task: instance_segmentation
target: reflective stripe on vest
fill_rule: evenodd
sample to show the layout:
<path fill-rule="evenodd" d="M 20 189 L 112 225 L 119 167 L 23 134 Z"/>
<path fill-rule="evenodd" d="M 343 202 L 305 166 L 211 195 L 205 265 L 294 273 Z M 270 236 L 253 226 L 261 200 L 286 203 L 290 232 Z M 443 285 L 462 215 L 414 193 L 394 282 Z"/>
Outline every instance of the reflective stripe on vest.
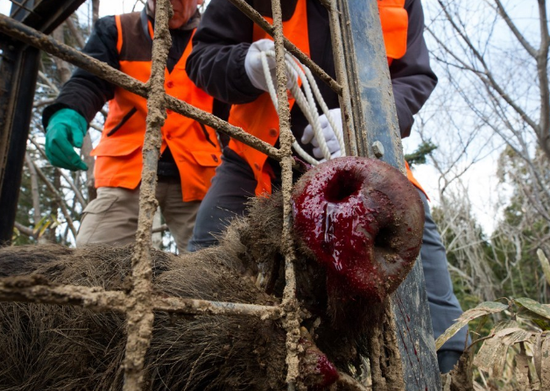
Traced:
<path fill-rule="evenodd" d="M 147 100 L 123 89 L 116 87 L 114 98 L 109 103 L 109 111 L 100 143 L 91 153 L 96 157 L 95 173 L 96 187 L 108 186 L 135 189 L 141 181 L 142 161 L 142 150 L 146 128 Z M 167 110 L 167 118 L 161 130 L 162 136 L 161 152 L 169 146 L 180 173 L 183 201 L 202 200 L 209 186 L 216 168 L 221 162 L 221 150 L 214 130 L 207 127 L 203 128 L 197 121 Z M 115 17 L 118 33 L 117 50 L 120 56 L 119 62 L 121 71 L 143 82 L 147 81 L 151 75 L 150 37 L 146 37 L 141 24 L 140 13 L 119 15 Z M 165 71 L 165 92 L 206 112 L 212 112 L 213 99 L 193 84 L 185 72 L 185 63 L 192 49 L 191 38 L 182 57 L 171 72 Z M 125 35 L 135 40 L 135 52 L 123 50 Z M 149 42 L 143 48 L 143 42 Z"/>

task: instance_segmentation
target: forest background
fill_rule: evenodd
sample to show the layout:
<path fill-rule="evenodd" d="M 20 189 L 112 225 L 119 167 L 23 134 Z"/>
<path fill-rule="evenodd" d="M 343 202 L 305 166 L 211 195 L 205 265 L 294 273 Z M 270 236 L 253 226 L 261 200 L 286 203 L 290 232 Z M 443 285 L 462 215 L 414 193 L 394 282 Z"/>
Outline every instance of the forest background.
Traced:
<path fill-rule="evenodd" d="M 439 83 L 427 104 L 417 116 L 411 136 L 403 141 L 407 159 L 431 198 L 432 210 L 447 248 L 449 265 L 456 293 L 464 309 L 486 308 L 486 302 L 506 303 L 499 311 L 490 305 L 471 326 L 474 340 L 497 334 L 504 320 L 517 322 L 511 326 L 530 331 L 532 337 L 546 337 L 550 324 L 549 294 L 550 272 L 544 273 L 550 252 L 550 99 L 548 58 L 550 45 L 547 4 L 545 0 L 424 0 L 426 37 Z M 73 246 L 81 211 L 95 195 L 93 184 L 93 161 L 88 154 L 99 139 L 107 108 L 99 113 L 92 124 L 82 151 L 90 170 L 76 173 L 52 167 L 45 158 L 41 114 L 44 107 L 53 101 L 63 83 L 70 77 L 74 66 L 44 53 L 34 103 L 34 109 L 13 239 L 14 244 L 55 242 Z M 54 38 L 76 48 L 82 48 L 95 20 L 101 16 L 142 9 L 142 0 L 112 1 L 89 0 L 53 34 Z M 506 344 L 510 349 L 503 365 L 511 370 L 508 379 L 499 382 L 491 376 L 501 368 L 477 365 L 477 384 L 486 387 L 520 389 L 521 377 L 514 369 L 521 354 L 530 360 L 532 370 L 529 389 L 540 388 L 542 378 L 536 379 L 536 355 L 542 353 L 525 340 Z M 175 252 L 174 244 L 159 215 L 154 228 L 156 247 Z M 11 1 L 0 0 L 0 13 L 9 14 Z M 526 308 L 523 297 L 535 302 L 529 316 L 525 316 Z M 545 320 L 536 321 L 533 311 Z"/>

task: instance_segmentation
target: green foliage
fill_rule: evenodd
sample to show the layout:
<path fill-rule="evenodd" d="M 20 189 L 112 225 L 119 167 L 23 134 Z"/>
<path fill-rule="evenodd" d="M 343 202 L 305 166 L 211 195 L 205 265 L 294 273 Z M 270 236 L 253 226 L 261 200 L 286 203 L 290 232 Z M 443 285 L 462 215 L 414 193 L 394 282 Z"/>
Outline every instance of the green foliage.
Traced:
<path fill-rule="evenodd" d="M 550 208 L 546 189 L 550 188 L 550 166 L 540 153 L 539 159 L 534 162 L 541 173 L 538 183 L 534 183 L 529 171 L 532 167 L 512 150 L 507 148 L 502 154 L 498 178 L 511 190 L 511 196 L 502 213 L 500 222 L 488 241 L 466 203 L 462 203 L 459 196 L 453 199 L 443 199 L 441 207 L 432 209 L 433 217 L 441 231 L 442 237 L 447 249 L 448 261 L 455 271 L 451 273 L 456 296 L 464 309 L 472 308 L 483 300 L 492 300 L 496 297 L 526 297 L 542 302 L 548 302 L 550 294 L 549 284 L 544 277 L 537 259 L 537 250 L 550 255 L 550 245 L 547 239 L 550 234 L 549 222 L 545 217 Z"/>
<path fill-rule="evenodd" d="M 510 148 L 502 153 L 500 160 L 499 178 L 502 182 L 511 186 L 513 192 L 510 201 L 504 210 L 502 220 L 493 234 L 491 240 L 493 244 L 496 256 L 493 265 L 493 270 L 502 283 L 503 294 L 507 296 L 526 296 L 541 301 L 548 300 L 549 289 L 538 264 L 536 254 L 539 249 L 546 253 L 550 252 L 550 247 L 547 240 L 550 234 L 550 225 L 547 216 L 550 212 L 550 201 L 547 190 L 550 186 L 550 164 L 541 152 L 532 163 L 528 164 Z M 530 173 L 534 165 L 540 174 L 535 181 Z"/>
<path fill-rule="evenodd" d="M 425 164 L 428 155 L 438 147 L 430 141 L 422 142 L 412 154 L 406 154 L 404 158 L 408 162 L 411 167 L 416 164 L 416 165 Z"/>

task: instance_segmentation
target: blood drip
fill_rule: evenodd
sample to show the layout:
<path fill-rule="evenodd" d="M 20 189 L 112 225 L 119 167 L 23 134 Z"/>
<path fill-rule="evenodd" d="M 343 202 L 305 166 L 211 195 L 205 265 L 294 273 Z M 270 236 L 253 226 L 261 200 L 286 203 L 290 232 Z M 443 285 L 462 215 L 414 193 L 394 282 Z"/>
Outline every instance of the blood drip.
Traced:
<path fill-rule="evenodd" d="M 361 184 L 358 178 L 350 171 L 336 172 L 329 172 L 321 174 L 318 180 L 327 183 L 324 192 L 316 193 L 307 190 L 295 200 L 295 226 L 298 232 L 309 233 L 304 238 L 309 248 L 313 250 L 319 263 L 327 267 L 327 289 L 333 292 L 337 291 L 347 293 L 349 297 L 361 294 L 368 296 L 377 295 L 379 282 L 375 277 L 378 268 L 373 259 L 373 251 L 374 237 L 378 232 L 378 227 L 374 217 L 377 211 L 368 208 L 361 192 Z"/>
<path fill-rule="evenodd" d="M 318 372 L 322 377 L 322 382 L 318 385 L 319 389 L 324 389 L 334 383 L 338 380 L 339 376 L 338 372 L 333 364 L 328 360 L 325 355 L 319 357 L 318 363 L 316 368 Z"/>
<path fill-rule="evenodd" d="M 326 355 L 319 350 L 310 340 L 309 338 L 301 338 L 300 342 L 305 349 L 305 356 L 301 362 L 302 366 L 301 370 L 302 374 L 306 373 L 309 386 L 307 388 L 311 391 L 324 390 L 338 380 L 339 374 L 336 368 L 332 362 L 330 362 Z"/>
<path fill-rule="evenodd" d="M 293 196 L 294 208 L 294 228 L 305 243 L 314 253 L 319 264 L 325 267 L 327 275 L 327 290 L 329 294 L 343 300 L 361 297 L 381 301 L 400 283 L 414 262 L 420 248 L 420 240 L 412 240 L 413 246 L 404 246 L 410 242 L 402 239 L 397 234 L 397 216 L 406 212 L 397 209 L 391 197 L 400 197 L 405 189 L 404 196 L 408 196 L 411 187 L 400 172 L 387 164 L 370 159 L 352 158 L 339 158 L 321 165 L 306 174 L 301 184 L 297 185 Z M 419 230 L 402 224 L 406 233 L 412 235 Z M 379 170 L 391 176 L 385 179 L 380 176 Z M 397 175 L 395 186 L 392 186 L 392 175 Z M 413 196 L 419 197 L 413 187 Z M 386 188 L 392 188 L 390 196 Z M 384 187 L 382 192 L 377 187 Z"/>

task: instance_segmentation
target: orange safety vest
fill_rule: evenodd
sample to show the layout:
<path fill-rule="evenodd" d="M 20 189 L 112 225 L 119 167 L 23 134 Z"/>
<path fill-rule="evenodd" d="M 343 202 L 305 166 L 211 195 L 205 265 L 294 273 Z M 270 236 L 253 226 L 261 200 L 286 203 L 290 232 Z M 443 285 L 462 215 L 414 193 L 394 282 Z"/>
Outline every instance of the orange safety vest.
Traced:
<path fill-rule="evenodd" d="M 142 152 L 146 128 L 147 100 L 117 86 L 113 99 L 109 101 L 109 113 L 105 123 L 101 140 L 91 154 L 96 157 L 95 170 L 95 187 L 109 186 L 134 189 L 140 184 L 143 161 Z M 182 195 L 184 202 L 202 200 L 209 186 L 216 167 L 221 163 L 221 151 L 215 130 L 202 126 L 197 121 L 167 110 L 167 117 L 164 125 L 161 129 L 162 137 L 161 153 L 169 147 L 179 171 L 182 187 Z M 153 34 L 152 26 L 149 22 L 149 37 L 145 34 L 139 13 L 122 14 L 115 17 L 118 33 L 117 50 L 119 54 L 120 70 L 130 76 L 143 82 L 147 81 L 151 74 L 151 38 Z M 202 110 L 212 112 L 213 98 L 195 86 L 185 71 L 185 63 L 192 49 L 191 39 L 183 54 L 171 73 L 165 70 L 165 89 L 167 93 Z"/>
<path fill-rule="evenodd" d="M 241 128 L 264 141 L 274 145 L 279 137 L 279 120 L 269 94 L 264 93 L 253 102 L 247 104 L 233 105 L 230 114 L 228 122 Z M 378 5 L 388 62 L 402 57 L 406 53 L 407 43 L 408 15 L 404 8 L 405 0 L 378 0 Z M 271 171 L 267 162 L 267 155 L 241 142 L 231 139 L 228 146 L 247 161 L 253 171 L 257 184 L 255 191 L 256 195 L 271 193 Z M 307 0 L 298 0 L 294 13 L 290 19 L 282 22 L 284 35 L 296 45 L 301 51 L 310 57 L 307 16 Z M 265 38 L 273 39 L 267 33 L 254 24 L 253 41 Z M 422 190 L 409 168 L 406 163 L 407 175 L 408 179 L 417 187 Z M 295 101 L 292 97 L 289 101 L 291 110 Z M 268 22 L 273 23 L 272 18 L 264 17 Z"/>

